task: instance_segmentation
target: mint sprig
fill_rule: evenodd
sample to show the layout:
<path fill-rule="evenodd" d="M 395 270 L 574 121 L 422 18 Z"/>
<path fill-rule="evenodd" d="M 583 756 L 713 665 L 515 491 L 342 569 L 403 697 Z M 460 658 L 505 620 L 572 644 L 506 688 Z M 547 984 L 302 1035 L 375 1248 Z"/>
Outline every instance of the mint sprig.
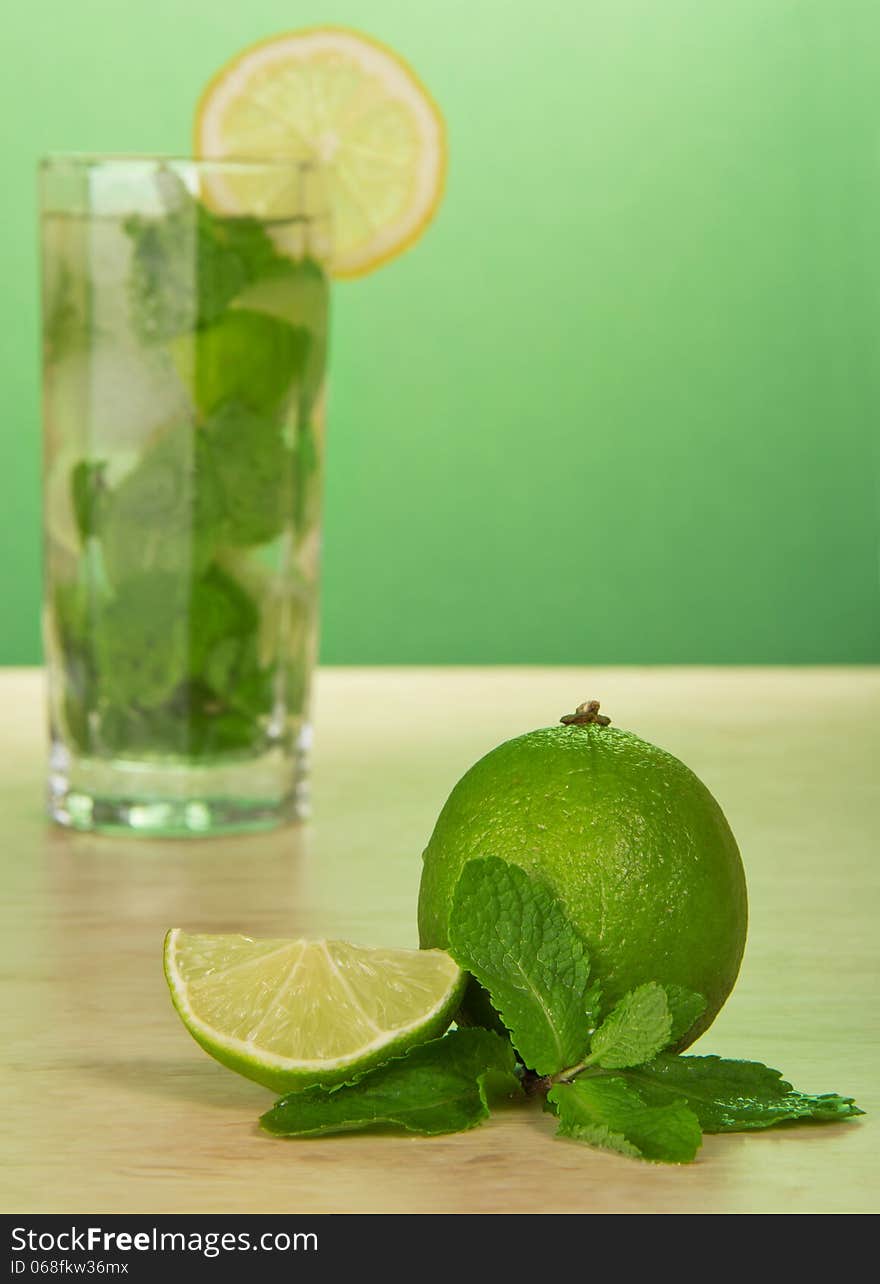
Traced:
<path fill-rule="evenodd" d="M 704 1133 L 758 1130 L 782 1123 L 841 1121 L 863 1113 L 849 1096 L 802 1094 L 772 1069 L 758 1062 L 673 1054 L 705 1009 L 705 998 L 678 984 L 653 981 L 638 986 L 603 1013 L 598 986 L 591 983 L 588 948 L 549 885 L 496 857 L 467 861 L 455 889 L 449 923 L 449 951 L 485 988 L 511 1038 L 509 1043 L 488 1030 L 462 1029 L 420 1046 L 343 1087 L 289 1094 L 262 1118 L 263 1127 L 274 1134 L 301 1137 L 380 1126 L 394 1126 L 425 1135 L 471 1128 L 488 1116 L 491 1086 L 520 1096 L 513 1066 L 527 1091 L 545 1093 L 545 1108 L 557 1117 L 557 1135 L 629 1157 L 669 1163 L 688 1163 L 696 1157 Z"/>
<path fill-rule="evenodd" d="M 561 905 L 544 882 L 494 858 L 466 862 L 454 895 L 450 924 L 450 950 L 460 965 L 476 972 L 511 1031 L 515 1047 L 526 1067 L 544 1078 L 548 1108 L 559 1117 L 558 1134 L 635 1157 L 668 1162 L 687 1162 L 695 1158 L 703 1132 L 764 1128 L 783 1121 L 843 1119 L 861 1113 L 851 1098 L 800 1094 L 775 1071 L 759 1063 L 673 1055 L 665 1050 L 678 1044 L 706 1008 L 705 999 L 678 984 L 645 983 L 628 992 L 591 1028 L 585 1021 L 578 1030 L 568 1027 L 567 1051 L 578 1050 L 569 1065 L 533 1064 L 518 1032 L 534 1033 L 552 1012 L 567 1012 L 566 999 L 584 1007 L 584 989 L 589 971 L 587 951 Z M 542 989 L 516 986 L 517 1016 L 514 1024 L 505 1015 L 512 975 L 533 975 L 536 938 L 541 959 Z M 481 923 L 496 944 L 475 948 L 474 930 Z M 487 954 L 493 958 L 495 971 L 474 968 Z M 567 966 L 554 974 L 552 960 L 559 953 Z M 550 929 L 550 951 L 542 943 L 540 926 Z M 503 941 L 506 953 L 498 957 L 497 941 Z M 573 988 L 571 959 L 578 961 Z M 461 950 L 463 936 L 470 949 Z"/>

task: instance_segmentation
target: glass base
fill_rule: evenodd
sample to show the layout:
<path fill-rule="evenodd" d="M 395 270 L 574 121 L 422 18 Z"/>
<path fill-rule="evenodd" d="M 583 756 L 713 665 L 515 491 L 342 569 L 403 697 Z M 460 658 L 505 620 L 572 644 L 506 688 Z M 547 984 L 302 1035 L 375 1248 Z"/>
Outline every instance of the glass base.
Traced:
<path fill-rule="evenodd" d="M 195 764 L 176 760 L 139 761 L 90 759 L 74 756 L 57 740 L 51 748 L 48 784 L 48 814 L 55 822 L 75 830 L 152 837 L 199 837 L 264 830 L 307 818 L 309 810 L 307 770 L 309 734 L 305 729 L 295 752 L 273 750 L 259 758 L 218 761 Z"/>

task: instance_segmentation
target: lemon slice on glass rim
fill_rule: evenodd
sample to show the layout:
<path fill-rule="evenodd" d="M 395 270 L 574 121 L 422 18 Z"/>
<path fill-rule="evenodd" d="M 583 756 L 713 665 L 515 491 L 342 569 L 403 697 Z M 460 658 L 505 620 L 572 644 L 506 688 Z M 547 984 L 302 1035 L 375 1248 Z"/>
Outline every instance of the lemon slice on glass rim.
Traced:
<path fill-rule="evenodd" d="M 392 50 L 361 33 L 340 27 L 316 27 L 273 36 L 243 50 L 216 73 L 202 94 L 196 110 L 194 138 L 195 156 L 212 159 L 283 159 L 322 166 L 333 223 L 331 273 L 340 278 L 361 276 L 404 251 L 417 240 L 437 210 L 445 184 L 447 156 L 445 123 L 439 109 L 410 66 Z M 283 170 L 264 182 L 259 217 L 281 216 L 295 198 L 290 185 L 298 180 L 296 173 Z M 223 205 L 234 205 L 234 180 L 211 184 L 215 201 L 220 191 Z"/>

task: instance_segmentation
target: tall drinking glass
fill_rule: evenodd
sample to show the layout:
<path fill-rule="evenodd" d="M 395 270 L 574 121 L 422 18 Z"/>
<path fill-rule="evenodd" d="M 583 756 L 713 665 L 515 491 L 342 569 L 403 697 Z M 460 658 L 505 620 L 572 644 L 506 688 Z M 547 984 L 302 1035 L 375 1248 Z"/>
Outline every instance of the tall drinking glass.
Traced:
<path fill-rule="evenodd" d="M 323 389 L 327 331 L 327 225 L 320 171 L 291 163 L 59 156 L 41 165 L 43 296 L 45 587 L 44 633 L 49 678 L 51 730 L 49 809 L 52 818 L 74 828 L 162 834 L 201 834 L 266 827 L 302 815 L 306 804 L 310 680 L 315 657 L 323 432 Z"/>

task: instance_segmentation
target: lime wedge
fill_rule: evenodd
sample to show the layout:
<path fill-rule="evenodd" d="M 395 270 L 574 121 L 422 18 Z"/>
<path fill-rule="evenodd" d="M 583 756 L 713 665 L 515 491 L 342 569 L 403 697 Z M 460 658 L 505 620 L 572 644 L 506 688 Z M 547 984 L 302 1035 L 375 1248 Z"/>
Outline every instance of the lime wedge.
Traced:
<path fill-rule="evenodd" d="M 172 1000 L 186 1028 L 203 1049 L 227 1067 L 278 1092 L 347 1081 L 416 1044 L 444 1033 L 461 1000 L 465 976 L 445 951 L 374 948 L 327 940 L 255 940 L 244 936 L 191 934 L 173 928 L 165 939 L 164 966 Z"/>

